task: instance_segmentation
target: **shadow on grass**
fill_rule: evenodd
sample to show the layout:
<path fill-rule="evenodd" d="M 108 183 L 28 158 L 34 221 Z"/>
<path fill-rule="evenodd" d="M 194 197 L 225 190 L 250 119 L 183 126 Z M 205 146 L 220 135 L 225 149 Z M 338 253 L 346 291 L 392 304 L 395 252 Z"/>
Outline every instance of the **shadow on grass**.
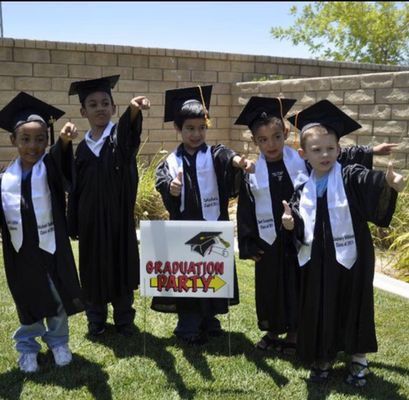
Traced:
<path fill-rule="evenodd" d="M 333 370 L 327 383 L 323 385 L 307 382 L 306 381 L 308 394 L 307 400 L 323 400 L 335 393 L 341 394 L 345 396 L 354 396 L 359 395 L 361 399 L 375 400 L 407 400 L 407 396 L 398 394 L 400 387 L 398 384 L 385 380 L 383 376 L 380 376 L 378 371 L 373 371 L 376 369 L 397 373 L 406 377 L 406 383 L 409 377 L 409 369 L 398 367 L 384 363 L 374 362 L 370 362 L 371 373 L 368 377 L 367 384 L 361 388 L 356 388 L 343 382 L 347 373 L 347 367 L 348 363 L 338 366 Z"/>
<path fill-rule="evenodd" d="M 194 399 L 197 390 L 188 388 L 183 381 L 182 377 L 176 370 L 175 363 L 175 357 L 166 349 L 169 347 L 177 347 L 181 349 L 185 358 L 191 365 L 201 375 L 204 380 L 210 381 L 214 381 L 213 374 L 207 360 L 206 355 L 224 356 L 229 357 L 228 337 L 228 333 L 218 338 L 211 338 L 208 343 L 202 346 L 194 346 L 181 343 L 173 336 L 169 338 L 160 338 L 146 332 L 144 336 L 142 332 L 138 331 L 132 338 L 124 338 L 117 335 L 103 335 L 97 338 L 95 341 L 112 349 L 116 357 L 120 358 L 124 358 L 136 356 L 145 357 L 154 361 L 159 369 L 163 371 L 167 378 L 169 384 L 175 387 L 179 395 L 183 399 Z M 257 369 L 270 376 L 276 385 L 280 387 L 284 386 L 289 382 L 287 378 L 268 365 L 265 358 L 273 354 L 265 355 L 254 349 L 254 343 L 247 338 L 243 333 L 237 332 L 230 333 L 231 349 L 231 357 L 244 355 L 248 361 L 255 365 Z"/>
<path fill-rule="evenodd" d="M 52 354 L 49 350 L 47 353 L 39 353 L 38 360 L 41 372 L 30 374 L 23 373 L 17 368 L 0 375 L 0 398 L 7 400 L 16 400 L 20 399 L 23 387 L 27 382 L 32 382 L 39 385 L 56 386 L 69 390 L 80 389 L 78 388 L 86 387 L 95 400 L 112 400 L 111 388 L 108 384 L 109 375 L 103 371 L 100 365 L 91 362 L 81 356 L 74 354 L 72 363 L 62 368 L 59 368 L 55 366 Z M 77 373 L 80 369 L 81 373 Z"/>

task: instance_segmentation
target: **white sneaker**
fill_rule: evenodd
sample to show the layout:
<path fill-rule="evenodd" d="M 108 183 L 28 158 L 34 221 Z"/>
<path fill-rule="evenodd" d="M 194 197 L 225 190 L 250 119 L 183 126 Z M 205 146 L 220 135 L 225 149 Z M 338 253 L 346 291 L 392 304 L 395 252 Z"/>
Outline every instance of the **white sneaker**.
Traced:
<path fill-rule="evenodd" d="M 58 346 L 51 349 L 54 356 L 54 359 L 57 366 L 64 366 L 69 364 L 72 360 L 72 354 L 67 344 L 63 344 L 65 345 Z"/>
<path fill-rule="evenodd" d="M 37 357 L 37 353 L 20 353 L 18 364 L 21 371 L 27 373 L 32 373 L 37 371 L 38 369 Z"/>

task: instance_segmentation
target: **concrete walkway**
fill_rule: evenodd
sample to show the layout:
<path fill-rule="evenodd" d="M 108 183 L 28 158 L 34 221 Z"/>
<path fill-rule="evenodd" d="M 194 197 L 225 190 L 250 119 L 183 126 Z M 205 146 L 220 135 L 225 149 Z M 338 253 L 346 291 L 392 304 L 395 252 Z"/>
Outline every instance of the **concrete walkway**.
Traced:
<path fill-rule="evenodd" d="M 375 272 L 374 281 L 374 287 L 403 297 L 409 299 L 409 283 L 404 282 L 390 277 L 386 275 L 382 274 L 378 272 Z"/>

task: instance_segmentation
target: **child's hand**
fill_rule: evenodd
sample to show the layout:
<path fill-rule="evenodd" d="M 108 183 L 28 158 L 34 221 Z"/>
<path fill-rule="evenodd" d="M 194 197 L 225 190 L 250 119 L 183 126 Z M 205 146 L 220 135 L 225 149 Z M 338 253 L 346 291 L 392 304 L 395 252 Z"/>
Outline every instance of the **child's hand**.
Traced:
<path fill-rule="evenodd" d="M 254 161 L 246 159 L 244 155 L 240 156 L 237 155 L 233 157 L 233 166 L 237 168 L 239 168 L 248 173 L 254 173 L 255 171 L 255 165 Z"/>
<path fill-rule="evenodd" d="M 262 256 L 264 253 L 264 251 L 262 250 L 258 250 L 257 255 L 251 257 L 253 260 L 257 262 L 261 260 Z"/>
<path fill-rule="evenodd" d="M 63 127 L 60 132 L 60 138 L 64 144 L 67 144 L 78 137 L 78 132 L 76 127 L 73 123 L 69 122 L 67 122 Z"/>
<path fill-rule="evenodd" d="M 381 144 L 374 146 L 372 150 L 374 155 L 389 155 L 393 152 L 391 151 L 399 145 L 395 143 L 381 143 Z"/>
<path fill-rule="evenodd" d="M 138 112 L 141 110 L 146 110 L 150 109 L 150 102 L 148 98 L 144 96 L 139 96 L 131 99 L 130 104 L 131 110 L 135 111 L 133 112 Z"/>
<path fill-rule="evenodd" d="M 180 196 L 183 184 L 182 185 L 183 176 L 183 172 L 181 171 L 180 170 L 176 178 L 173 179 L 170 185 L 170 193 L 171 195 L 176 197 Z"/>
<path fill-rule="evenodd" d="M 404 179 L 402 175 L 394 172 L 392 162 L 389 162 L 388 167 L 385 178 L 389 186 L 395 190 L 396 192 L 400 192 L 404 189 L 405 185 L 405 183 Z"/>
<path fill-rule="evenodd" d="M 284 199 L 282 202 L 282 203 L 284 207 L 284 212 L 282 216 L 282 223 L 285 229 L 288 230 L 293 230 L 294 228 L 294 218 L 293 218 L 291 209 L 288 204 Z"/>

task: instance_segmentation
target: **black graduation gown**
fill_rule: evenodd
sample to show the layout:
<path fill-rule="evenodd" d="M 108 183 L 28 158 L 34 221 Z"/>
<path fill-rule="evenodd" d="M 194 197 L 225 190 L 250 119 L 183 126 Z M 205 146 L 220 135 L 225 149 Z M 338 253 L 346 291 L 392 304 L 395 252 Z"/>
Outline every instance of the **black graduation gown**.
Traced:
<path fill-rule="evenodd" d="M 350 165 L 343 168 L 342 172 L 345 190 L 349 203 L 358 254 L 356 262 L 349 271 L 336 261 L 332 234 L 330 225 L 326 194 L 317 200 L 316 219 L 311 259 L 306 265 L 300 268 L 300 301 L 297 352 L 301 359 L 307 362 L 318 360 L 330 361 L 335 358 L 337 352 L 343 351 L 349 354 L 373 352 L 377 351 L 374 317 L 373 284 L 375 258 L 372 240 L 367 220 L 379 226 L 388 226 L 393 215 L 398 194 L 386 184 L 384 172 L 369 170 L 360 165 Z M 292 204 L 295 221 L 295 234 L 301 241 L 303 236 L 303 224 L 298 213 L 301 187 L 295 192 Z"/>
<path fill-rule="evenodd" d="M 180 197 L 173 197 L 169 191 L 170 184 L 173 179 L 169 172 L 168 162 L 164 160 L 156 169 L 156 188 L 161 194 L 164 204 L 170 215 L 170 220 L 204 220 L 202 211 L 195 166 L 197 151 L 194 156 L 189 156 L 183 149 L 183 143 L 177 148 L 177 154 L 183 156 L 184 183 L 185 197 L 185 210 L 180 213 Z M 213 299 L 161 297 L 153 297 L 151 308 L 156 311 L 176 313 L 181 312 L 195 312 L 205 316 L 209 316 L 228 312 L 228 305 L 235 305 L 239 303 L 237 276 L 234 267 L 234 299 Z M 211 146 L 211 152 L 217 179 L 220 203 L 220 215 L 218 220 L 223 221 L 229 220 L 228 207 L 229 198 L 237 195 L 242 170 L 232 167 L 232 158 L 236 153 L 222 145 Z M 206 151 L 205 143 L 198 151 Z M 185 160 L 189 160 L 190 166 Z"/>
<path fill-rule="evenodd" d="M 76 181 L 74 193 L 69 197 L 68 217 L 70 236 L 79 239 L 79 266 L 81 283 L 87 301 L 96 305 L 105 304 L 137 288 L 139 281 L 139 256 L 134 215 L 138 178 L 136 163 L 136 153 L 139 146 L 142 126 L 142 113 L 140 112 L 132 125 L 130 121 L 130 111 L 129 106 L 104 143 L 98 157 L 90 150 L 84 139 L 78 146 L 75 159 Z"/>
<path fill-rule="evenodd" d="M 239 249 L 239 255 L 241 259 L 250 259 L 257 254 L 259 249 L 264 251 L 261 260 L 255 263 L 255 286 L 256 308 L 259 329 L 270 331 L 277 334 L 295 331 L 297 324 L 297 318 L 299 283 L 299 276 L 298 262 L 291 235 L 281 226 L 281 218 L 284 211 L 282 200 L 290 201 L 294 188 L 284 163 L 281 159 L 280 161 L 267 163 L 269 175 L 270 193 L 277 236 L 272 246 L 260 238 L 256 220 L 254 199 L 249 187 L 248 175 L 244 175 L 240 190 L 237 214 L 237 218 Z M 372 168 L 372 150 L 366 146 L 353 146 L 342 149 L 338 161 L 343 165 L 355 163 L 363 164 L 368 168 Z"/>
<path fill-rule="evenodd" d="M 259 329 L 273 332 L 278 334 L 295 331 L 297 324 L 298 290 L 298 278 L 299 270 L 296 250 L 293 244 L 291 233 L 282 228 L 281 218 L 284 211 L 282 200 L 289 201 L 294 191 L 293 185 L 283 161 L 267 162 L 271 198 L 276 232 L 277 237 L 271 246 L 259 237 L 255 208 L 254 198 L 249 187 L 248 175 L 244 175 L 240 191 L 238 204 L 237 217 L 239 248 L 239 255 L 241 259 L 248 259 L 257 254 L 259 249 L 264 251 L 260 261 L 255 263 L 255 285 L 256 309 Z"/>
<path fill-rule="evenodd" d="M 16 306 L 20 322 L 25 325 L 32 324 L 44 318 L 57 315 L 57 305 L 50 288 L 47 275 L 50 276 L 61 298 L 65 311 L 69 316 L 84 309 L 81 292 L 73 255 L 68 235 L 65 214 L 65 189 L 69 191 L 69 185 L 71 181 L 73 160 L 71 144 L 67 150 L 62 150 L 61 142 L 57 141 L 43 160 L 46 167 L 48 184 L 51 194 L 51 202 L 56 244 L 56 251 L 53 255 L 39 248 L 39 241 L 36 222 L 31 195 L 31 173 L 22 181 L 21 198 L 21 209 L 23 229 L 23 242 L 19 252 L 16 252 L 11 242 L 9 231 L 6 223 L 1 200 L 0 209 L 2 228 L 3 253 L 7 282 Z"/>

